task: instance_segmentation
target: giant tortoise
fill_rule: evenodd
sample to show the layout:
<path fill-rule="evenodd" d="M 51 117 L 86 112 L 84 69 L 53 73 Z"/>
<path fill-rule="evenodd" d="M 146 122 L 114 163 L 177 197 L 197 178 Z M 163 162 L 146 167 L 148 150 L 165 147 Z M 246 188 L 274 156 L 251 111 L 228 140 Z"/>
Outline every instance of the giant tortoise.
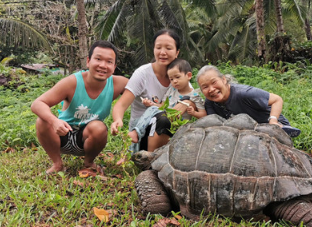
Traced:
<path fill-rule="evenodd" d="M 178 208 L 182 215 L 195 220 L 201 215 L 207 215 L 211 212 L 230 217 L 250 218 L 260 214 L 267 214 L 273 221 L 283 219 L 298 224 L 302 222 L 308 226 L 312 226 L 312 158 L 304 152 L 294 148 L 290 138 L 278 125 L 259 124 L 247 115 L 240 114 L 226 120 L 216 115 L 210 115 L 183 126 L 179 129 L 168 144 L 152 152 L 140 151 L 134 154 L 131 159 L 143 170 L 137 177 L 135 181 L 135 186 L 143 208 L 144 212 L 167 214 L 173 209 Z"/>

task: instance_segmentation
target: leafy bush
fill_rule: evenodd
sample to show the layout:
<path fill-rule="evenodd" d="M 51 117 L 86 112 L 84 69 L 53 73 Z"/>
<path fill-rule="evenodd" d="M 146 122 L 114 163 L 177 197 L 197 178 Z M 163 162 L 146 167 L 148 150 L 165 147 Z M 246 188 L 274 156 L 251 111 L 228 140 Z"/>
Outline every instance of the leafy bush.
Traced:
<path fill-rule="evenodd" d="M 6 67 L 0 65 L 0 74 L 5 75 L 12 78 L 12 79 L 7 86 L 0 86 L 0 113 L 1 117 L 0 122 L 0 131 L 2 132 L 0 135 L 0 147 L 2 150 L 8 147 L 14 147 L 18 149 L 29 146 L 32 144 L 38 144 L 35 131 L 35 123 L 36 117 L 32 112 L 30 108 L 31 104 L 34 100 L 36 98 L 51 87 L 62 77 L 61 75 L 57 76 L 53 75 L 48 76 L 34 75 L 26 75 L 24 71 L 20 69 L 13 69 Z M 53 110 L 54 111 L 58 110 L 56 106 Z"/>

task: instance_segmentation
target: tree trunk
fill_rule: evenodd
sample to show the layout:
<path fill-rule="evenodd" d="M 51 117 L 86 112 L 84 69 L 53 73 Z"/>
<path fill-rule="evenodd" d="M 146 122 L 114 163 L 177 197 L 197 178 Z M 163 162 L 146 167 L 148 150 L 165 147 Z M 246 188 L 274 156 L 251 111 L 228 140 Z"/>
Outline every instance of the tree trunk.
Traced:
<path fill-rule="evenodd" d="M 308 40 L 312 41 L 312 37 L 310 25 L 309 20 L 307 17 L 305 20 L 305 29 L 307 40 Z"/>
<path fill-rule="evenodd" d="M 86 69 L 87 68 L 86 63 L 87 65 L 88 48 L 87 41 L 87 27 L 86 16 L 85 11 L 84 0 L 76 0 L 78 15 L 78 29 L 79 49 L 79 54 L 80 54 L 79 58 L 81 63 L 81 67 L 82 69 Z"/>
<path fill-rule="evenodd" d="M 278 35 L 283 35 L 284 33 L 284 28 L 282 16 L 281 7 L 281 0 L 274 0 L 275 7 L 277 20 L 277 31 Z"/>
<path fill-rule="evenodd" d="M 258 49 L 258 56 L 260 60 L 265 58 L 266 45 L 265 40 L 264 20 L 264 13 L 263 0 L 256 0 L 256 6 L 255 10 L 256 14 L 256 25 L 257 31 Z"/>

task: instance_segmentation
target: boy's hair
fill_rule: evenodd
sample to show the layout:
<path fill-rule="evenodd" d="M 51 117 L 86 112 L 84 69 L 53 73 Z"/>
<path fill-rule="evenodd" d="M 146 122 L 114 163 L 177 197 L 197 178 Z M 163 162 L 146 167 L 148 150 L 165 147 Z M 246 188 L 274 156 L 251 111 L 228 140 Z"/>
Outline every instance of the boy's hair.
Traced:
<path fill-rule="evenodd" d="M 192 69 L 188 61 L 187 61 L 183 59 L 176 58 L 175 60 L 174 60 L 168 65 L 167 70 L 169 70 L 175 67 L 177 67 L 179 71 L 184 73 L 187 74 L 188 72 L 192 72 Z"/>
<path fill-rule="evenodd" d="M 118 53 L 117 49 L 113 44 L 108 41 L 104 40 L 99 40 L 95 42 L 94 42 L 89 51 L 89 59 L 91 59 L 93 53 L 95 48 L 98 47 L 104 48 L 108 48 L 113 50 L 115 54 L 115 64 L 117 64 Z"/>

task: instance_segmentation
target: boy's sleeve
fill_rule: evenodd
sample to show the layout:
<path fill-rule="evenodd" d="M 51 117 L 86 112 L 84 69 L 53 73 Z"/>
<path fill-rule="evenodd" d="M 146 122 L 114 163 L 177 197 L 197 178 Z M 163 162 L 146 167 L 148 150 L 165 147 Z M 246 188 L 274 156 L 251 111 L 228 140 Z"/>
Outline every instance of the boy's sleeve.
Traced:
<path fill-rule="evenodd" d="M 201 97 L 200 95 L 196 95 L 194 96 L 193 96 L 190 98 L 190 102 L 191 101 L 196 105 L 197 109 L 205 109 L 204 105 L 204 101 Z"/>

